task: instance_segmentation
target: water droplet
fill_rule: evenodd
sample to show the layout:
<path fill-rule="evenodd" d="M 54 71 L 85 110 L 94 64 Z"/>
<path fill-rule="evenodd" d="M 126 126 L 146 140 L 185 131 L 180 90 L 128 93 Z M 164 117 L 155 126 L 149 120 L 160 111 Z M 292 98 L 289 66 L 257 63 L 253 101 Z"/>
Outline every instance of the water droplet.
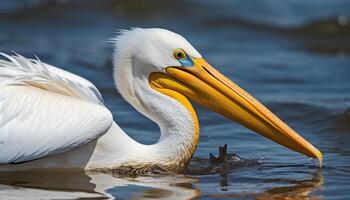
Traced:
<path fill-rule="evenodd" d="M 307 157 L 310 162 L 314 162 L 315 158 L 311 157 Z"/>
<path fill-rule="evenodd" d="M 316 165 L 318 167 L 322 167 L 322 161 L 319 160 L 315 158 L 311 157 L 307 157 L 307 158 L 310 162 L 311 163 L 314 165 Z M 318 160 L 317 164 L 315 164 L 315 160 Z"/>
<path fill-rule="evenodd" d="M 307 158 L 312 165 L 315 165 L 315 158 L 311 157 L 307 157 Z"/>

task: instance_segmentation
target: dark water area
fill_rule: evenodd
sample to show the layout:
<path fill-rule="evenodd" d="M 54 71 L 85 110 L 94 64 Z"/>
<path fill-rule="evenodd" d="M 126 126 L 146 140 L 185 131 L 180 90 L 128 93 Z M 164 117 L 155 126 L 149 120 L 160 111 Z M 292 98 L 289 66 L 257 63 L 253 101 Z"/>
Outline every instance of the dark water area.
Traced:
<path fill-rule="evenodd" d="M 111 73 L 112 44 L 108 41 L 120 30 L 135 27 L 159 27 L 169 29 L 182 35 L 189 40 L 207 61 L 266 105 L 283 120 L 322 151 L 324 156 L 324 166 L 320 170 L 316 163 L 299 154 L 290 151 L 212 112 L 195 105 L 201 126 L 200 142 L 195 157 L 208 158 L 209 152 L 216 153 L 220 145 L 228 144 L 228 151 L 242 157 L 259 160 L 260 166 L 242 167 L 208 175 L 195 174 L 134 177 L 122 177 L 110 174 L 96 173 L 62 173 L 58 174 L 36 173 L 0 173 L 0 198 L 11 199 L 23 198 L 64 199 L 91 198 L 152 199 L 226 199 L 349 199 L 350 193 L 350 1 L 343 0 L 277 1 L 272 0 L 260 1 L 230 0 L 218 1 L 201 0 L 139 1 L 135 0 L 107 1 L 80 0 L 72 1 L 10 0 L 0 2 L 0 51 L 8 53 L 12 50 L 25 56 L 33 58 L 35 53 L 43 61 L 80 75 L 93 82 L 102 93 L 107 107 L 112 110 L 116 122 L 129 134 L 138 141 L 148 144 L 155 142 L 159 136 L 159 130 L 157 126 L 137 112 L 116 92 Z"/>

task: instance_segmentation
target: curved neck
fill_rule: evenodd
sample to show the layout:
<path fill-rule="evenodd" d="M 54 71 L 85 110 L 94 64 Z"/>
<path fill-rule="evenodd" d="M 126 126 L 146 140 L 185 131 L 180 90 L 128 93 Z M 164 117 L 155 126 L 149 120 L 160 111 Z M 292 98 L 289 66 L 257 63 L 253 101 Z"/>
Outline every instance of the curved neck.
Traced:
<path fill-rule="evenodd" d="M 193 108 L 185 96 L 178 94 L 182 101 L 177 100 L 164 92 L 157 91 L 150 86 L 148 82 L 148 77 L 152 69 L 143 66 L 141 67 L 130 67 L 131 71 L 120 73 L 119 69 L 115 71 L 115 79 L 119 90 L 123 97 L 138 111 L 156 123 L 159 127 L 161 132 L 160 137 L 156 143 L 151 145 L 143 145 L 129 138 L 128 142 L 133 144 L 128 149 L 128 158 L 126 159 L 128 163 L 136 162 L 159 165 L 174 169 L 185 167 L 194 153 L 199 139 L 199 125 L 197 117 Z M 126 74 L 132 75 L 132 79 L 128 79 L 128 81 L 124 81 Z M 119 77 L 118 74 L 123 74 L 125 77 Z M 138 71 L 134 69 L 142 69 L 142 71 Z"/>

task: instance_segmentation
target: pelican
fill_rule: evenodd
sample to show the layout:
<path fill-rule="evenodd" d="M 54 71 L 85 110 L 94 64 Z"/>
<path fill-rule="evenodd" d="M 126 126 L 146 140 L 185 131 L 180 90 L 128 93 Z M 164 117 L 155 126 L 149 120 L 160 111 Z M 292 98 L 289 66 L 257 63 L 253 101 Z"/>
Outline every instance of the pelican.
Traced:
<path fill-rule="evenodd" d="M 112 114 L 103 104 L 101 95 L 93 84 L 84 78 L 42 62 L 38 59 L 29 59 L 17 54 L 10 56 L 2 53 L 5 59 L 0 61 L 0 171 L 29 170 L 65 170 L 69 169 L 84 170 L 116 170 L 121 173 L 144 173 L 155 167 L 177 172 L 183 171 L 195 152 L 199 139 L 199 121 L 189 99 L 218 113 L 294 151 L 322 160 L 321 152 L 278 118 L 258 101 L 207 63 L 200 54 L 188 41 L 178 34 L 164 29 L 154 28 L 147 29 L 137 28 L 123 31 L 114 40 L 115 50 L 113 55 L 114 75 L 116 86 L 120 94 L 138 111 L 158 125 L 160 129 L 160 137 L 156 143 L 149 145 L 142 144 L 129 137 L 113 120 Z"/>

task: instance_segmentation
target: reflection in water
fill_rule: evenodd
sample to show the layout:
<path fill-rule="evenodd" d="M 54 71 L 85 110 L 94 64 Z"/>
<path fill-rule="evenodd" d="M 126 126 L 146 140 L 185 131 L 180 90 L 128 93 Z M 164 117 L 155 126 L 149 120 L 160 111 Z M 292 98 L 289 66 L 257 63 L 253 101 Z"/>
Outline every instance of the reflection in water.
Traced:
<path fill-rule="evenodd" d="M 199 196 L 200 192 L 197 190 L 192 188 L 192 183 L 199 181 L 195 178 L 187 177 L 178 175 L 160 176 L 149 176 L 127 177 L 120 177 L 105 173 L 86 173 L 91 179 L 91 183 L 96 185 L 95 191 L 110 197 L 133 199 L 145 199 L 149 198 L 164 199 L 190 199 Z M 127 186 L 127 191 L 125 190 Z"/>
<path fill-rule="evenodd" d="M 257 195 L 256 198 L 257 200 L 274 199 L 289 199 L 310 200 L 323 199 L 323 197 L 314 194 L 312 193 L 320 189 L 321 189 L 324 182 L 323 176 L 321 173 L 317 173 L 312 176 L 311 180 L 307 179 L 294 181 L 292 180 L 288 182 L 291 184 L 290 186 L 278 187 L 270 189 L 261 194 Z"/>
<path fill-rule="evenodd" d="M 282 200 L 283 199 L 297 199 L 306 200 L 306 199 L 310 200 L 323 199 L 323 197 L 319 195 L 312 193 L 322 189 L 324 181 L 323 176 L 320 172 L 318 172 L 313 175 L 308 179 L 297 180 L 283 179 L 276 179 L 272 178 L 263 180 L 266 182 L 272 182 L 277 185 L 283 183 L 284 186 L 274 187 L 266 189 L 264 191 L 256 193 L 242 192 L 235 193 L 231 193 L 227 187 L 229 184 L 227 176 L 223 175 L 220 181 L 221 191 L 228 191 L 228 193 L 222 193 L 206 195 L 209 197 L 218 198 L 248 198 L 246 197 L 257 199 L 257 200 L 276 199 Z"/>
<path fill-rule="evenodd" d="M 118 177 L 111 174 L 105 173 L 90 172 L 86 173 L 81 172 L 67 173 L 24 172 L 15 173 L 0 173 L 0 196 L 5 199 L 18 198 L 46 198 L 50 199 L 55 198 L 61 199 L 90 198 L 111 198 L 144 199 L 148 198 L 165 199 L 189 199 L 199 195 L 201 193 L 197 190 L 192 188 L 192 183 L 197 182 L 196 178 L 185 177 L 180 175 L 176 176 L 132 177 Z"/>
<path fill-rule="evenodd" d="M 177 175 L 137 176 L 139 177 L 123 176 L 116 176 L 112 174 L 95 172 L 53 173 L 36 172 L 34 173 L 21 172 L 19 173 L 0 173 L 0 196 L 5 199 L 10 198 L 51 198 L 68 199 L 85 198 L 97 198 L 148 199 L 191 199 L 203 193 L 196 188 L 196 184 L 199 183 L 199 178 L 189 176 Z M 232 185 L 229 178 L 229 173 L 221 174 L 221 180 L 219 180 L 220 187 L 222 192 L 208 194 L 203 196 L 219 198 L 253 197 L 259 200 L 272 199 L 322 199 L 322 196 L 318 196 L 312 193 L 322 188 L 323 182 L 323 176 L 321 172 L 317 172 L 308 179 L 297 180 L 272 178 L 263 180 L 265 183 L 270 182 L 276 182 L 276 186 L 283 182 L 283 186 L 268 188 L 263 192 L 253 193 L 240 192 L 236 193 L 230 193 L 230 188 L 226 186 Z M 250 183 L 254 185 L 257 183 Z"/>
<path fill-rule="evenodd" d="M 8 199 L 34 199 L 38 198 L 57 199 L 64 199 L 87 198 L 99 198 L 103 196 L 95 192 L 94 193 L 95 185 L 90 182 L 90 178 L 83 173 L 61 173 L 29 172 L 12 172 L 10 173 L 0 173 L 0 194 L 1 198 Z"/>

